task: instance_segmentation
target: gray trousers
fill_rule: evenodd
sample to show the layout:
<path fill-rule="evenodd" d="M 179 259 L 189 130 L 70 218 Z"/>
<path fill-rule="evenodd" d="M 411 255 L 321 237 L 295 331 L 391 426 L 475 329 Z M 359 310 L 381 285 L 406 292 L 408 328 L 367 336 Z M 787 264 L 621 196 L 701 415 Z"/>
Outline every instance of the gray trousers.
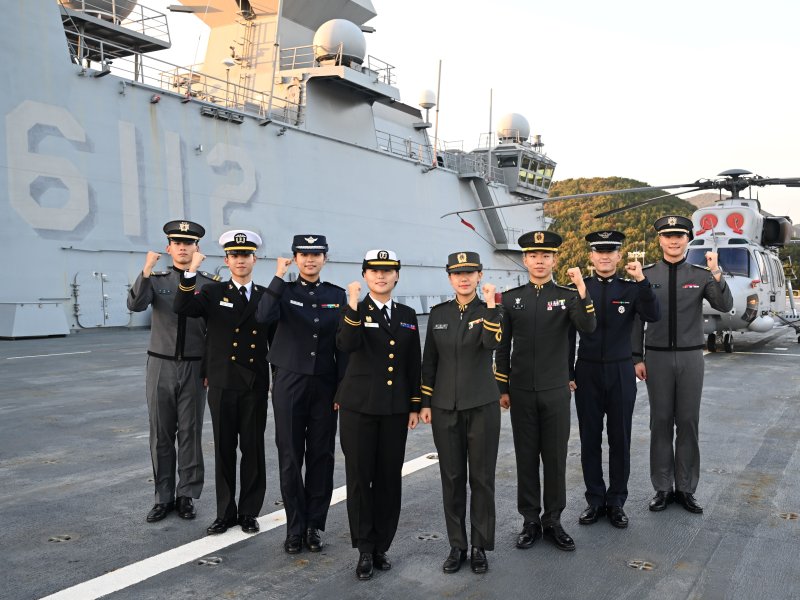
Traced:
<path fill-rule="evenodd" d="M 470 503 L 471 545 L 489 550 L 494 549 L 496 515 L 495 510 L 495 474 L 500 432 L 500 409 L 498 401 L 466 410 L 446 410 L 433 407 L 431 423 L 434 441 L 438 452 L 446 526 L 451 547 L 463 549 L 468 549 L 465 522 L 466 517 L 467 483 L 469 479 Z"/>
<path fill-rule="evenodd" d="M 646 355 L 647 383 L 650 407 L 650 427 L 651 431 L 650 460 L 651 481 L 655 491 L 666 491 L 675 490 L 690 493 L 695 493 L 699 479 L 700 454 L 698 440 L 699 415 L 704 374 L 704 360 L 702 350 L 681 351 L 662 351 L 648 350 Z"/>
<path fill-rule="evenodd" d="M 561 513 L 566 506 L 566 482 L 565 477 L 568 443 L 570 432 L 570 412 L 571 392 L 566 384 L 562 387 L 537 392 L 510 387 L 511 419 L 517 467 L 518 491 L 518 510 L 526 522 L 541 522 L 543 527 L 560 524 Z M 539 475 L 539 463 L 540 455 L 543 468 L 543 495 Z"/>
<path fill-rule="evenodd" d="M 201 443 L 201 436 L 205 406 L 205 392 L 200 375 L 201 361 L 174 361 L 148 356 L 146 371 L 146 393 L 149 416 L 150 433 L 149 438 L 155 485 L 156 503 L 171 503 L 177 496 L 200 498 L 204 480 L 204 467 Z M 176 487 L 176 461 L 179 480 Z"/>

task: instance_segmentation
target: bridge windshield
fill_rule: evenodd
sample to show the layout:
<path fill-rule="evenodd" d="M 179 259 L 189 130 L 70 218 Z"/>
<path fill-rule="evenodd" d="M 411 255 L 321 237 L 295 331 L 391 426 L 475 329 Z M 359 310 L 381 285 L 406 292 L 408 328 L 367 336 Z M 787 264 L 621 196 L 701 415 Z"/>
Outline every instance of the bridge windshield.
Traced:
<path fill-rule="evenodd" d="M 718 248 L 720 266 L 726 274 L 750 277 L 750 256 L 747 248 Z M 706 266 L 705 254 L 710 248 L 694 248 L 689 250 L 687 257 L 687 261 L 693 264 L 702 266 Z"/>

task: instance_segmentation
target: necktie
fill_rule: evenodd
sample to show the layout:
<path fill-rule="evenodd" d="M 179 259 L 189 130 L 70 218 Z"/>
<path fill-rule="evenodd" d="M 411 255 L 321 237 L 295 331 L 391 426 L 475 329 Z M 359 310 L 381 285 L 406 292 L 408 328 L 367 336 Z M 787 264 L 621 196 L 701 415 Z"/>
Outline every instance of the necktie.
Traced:
<path fill-rule="evenodd" d="M 240 295 L 241 293 L 242 298 L 245 303 L 248 303 L 247 291 L 245 286 L 241 286 L 239 289 Z"/>
<path fill-rule="evenodd" d="M 381 310 L 386 321 L 389 326 L 391 323 L 390 317 L 388 309 L 386 305 L 384 305 Z"/>

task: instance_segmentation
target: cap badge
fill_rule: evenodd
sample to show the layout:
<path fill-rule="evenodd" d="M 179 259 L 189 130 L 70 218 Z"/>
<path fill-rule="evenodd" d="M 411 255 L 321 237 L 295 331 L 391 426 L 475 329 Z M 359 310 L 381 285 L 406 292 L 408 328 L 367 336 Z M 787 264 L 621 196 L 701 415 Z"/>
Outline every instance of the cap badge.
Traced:
<path fill-rule="evenodd" d="M 181 232 L 185 232 L 189 231 L 190 226 L 188 222 L 184 221 L 179 224 L 179 228 Z"/>
<path fill-rule="evenodd" d="M 312 244 L 317 241 L 318 238 L 317 238 L 310 236 L 305 238 L 304 238 L 307 243 Z"/>
<path fill-rule="evenodd" d="M 600 238 L 604 239 L 608 239 L 612 234 L 611 232 L 600 232 L 597 234 Z"/>
<path fill-rule="evenodd" d="M 675 226 L 677 223 L 677 218 L 675 217 L 669 217 L 668 220 L 668 225 L 671 226 Z"/>
<path fill-rule="evenodd" d="M 465 263 L 467 260 L 467 254 L 462 252 L 457 255 L 457 259 L 458 263 Z"/>
<path fill-rule="evenodd" d="M 540 232 L 536 232 L 534 235 L 534 243 L 539 244 L 543 243 L 544 241 L 544 233 Z"/>
<path fill-rule="evenodd" d="M 377 258 L 380 260 L 386 260 L 390 257 L 387 251 L 382 250 L 377 253 Z"/>
<path fill-rule="evenodd" d="M 242 233 L 238 233 L 234 235 L 234 239 L 235 243 L 239 244 L 243 244 L 247 242 L 247 238 L 246 234 Z"/>

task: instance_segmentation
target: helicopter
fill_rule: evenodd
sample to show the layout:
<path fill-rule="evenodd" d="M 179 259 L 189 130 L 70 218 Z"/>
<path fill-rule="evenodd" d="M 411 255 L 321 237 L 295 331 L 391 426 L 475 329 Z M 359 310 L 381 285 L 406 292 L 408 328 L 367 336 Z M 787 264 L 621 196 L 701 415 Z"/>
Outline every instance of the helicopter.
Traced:
<path fill-rule="evenodd" d="M 705 190 L 719 190 L 720 196 L 713 206 L 698 209 L 693 213 L 694 239 L 689 243 L 686 261 L 705 267 L 705 252 L 710 251 L 718 252 L 720 265 L 734 298 L 734 306 L 728 313 L 722 313 L 713 309 L 704 301 L 703 316 L 708 352 L 716 352 L 720 336 L 724 352 L 732 353 L 734 348 L 733 333 L 749 331 L 765 333 L 780 325 L 791 326 L 797 333 L 800 344 L 800 320 L 790 280 L 785 277 L 783 266 L 778 255 L 778 249 L 792 242 L 792 220 L 787 216 L 763 215 L 758 199 L 741 197 L 741 192 L 747 188 L 780 185 L 800 188 L 800 178 L 779 178 L 761 177 L 743 169 L 729 169 L 712 179 L 701 179 L 691 183 L 600 191 L 546 198 L 541 202 L 547 202 L 648 191 L 678 189 L 683 190 L 669 193 L 597 214 L 594 218 L 599 219 L 663 199 Z M 442 216 L 517 206 L 512 204 L 457 211 Z M 722 196 L 723 191 L 729 192 L 730 196 Z"/>

